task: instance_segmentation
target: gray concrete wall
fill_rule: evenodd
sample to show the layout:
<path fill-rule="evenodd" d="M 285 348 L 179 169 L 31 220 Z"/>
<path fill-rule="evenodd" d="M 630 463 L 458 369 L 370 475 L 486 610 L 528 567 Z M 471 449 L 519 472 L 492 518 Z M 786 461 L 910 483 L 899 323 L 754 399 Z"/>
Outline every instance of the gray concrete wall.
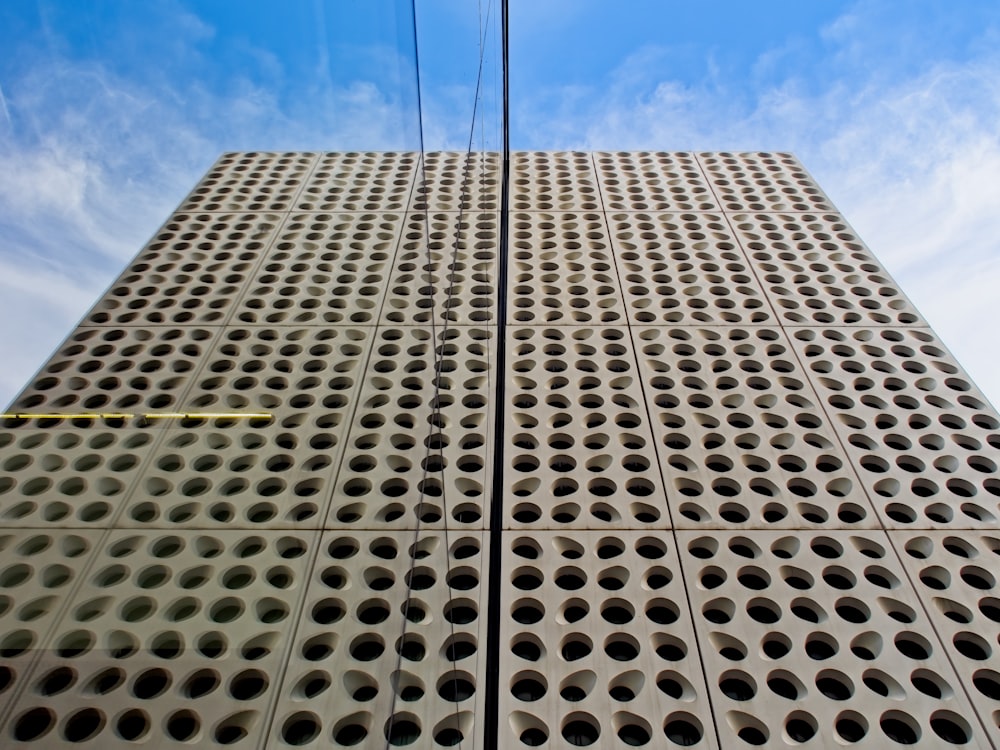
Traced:
<path fill-rule="evenodd" d="M 0 434 L 0 745 L 14 747 L 483 747 L 489 682 L 498 679 L 499 747 L 784 747 L 998 747 L 1000 614 L 997 581 L 1000 418 L 795 157 L 784 153 L 513 153 L 508 216 L 501 216 L 499 156 L 446 153 L 225 154 L 17 398 Z M 498 289 L 501 225 L 508 226 L 507 289 Z M 499 631 L 499 652 L 488 653 L 489 627 Z M 492 544 L 499 544 L 500 568 L 489 569 Z M 503 527 L 490 527 L 495 502 Z"/>

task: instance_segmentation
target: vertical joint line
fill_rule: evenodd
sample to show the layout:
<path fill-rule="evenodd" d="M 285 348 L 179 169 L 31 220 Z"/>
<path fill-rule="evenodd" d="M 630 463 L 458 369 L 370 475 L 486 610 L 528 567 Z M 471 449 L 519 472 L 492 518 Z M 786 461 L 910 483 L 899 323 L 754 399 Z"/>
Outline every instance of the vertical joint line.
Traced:
<path fill-rule="evenodd" d="M 493 473 L 489 516 L 488 621 L 487 625 L 486 682 L 483 734 L 485 750 L 499 750 L 500 648 L 502 577 L 501 573 L 504 481 L 503 477 L 505 380 L 506 350 L 507 278 L 510 160 L 509 127 L 509 67 L 508 0 L 501 0 L 500 15 L 502 34 L 502 168 L 500 188 L 501 194 L 497 286 L 497 339 L 495 409 L 494 422 Z"/>

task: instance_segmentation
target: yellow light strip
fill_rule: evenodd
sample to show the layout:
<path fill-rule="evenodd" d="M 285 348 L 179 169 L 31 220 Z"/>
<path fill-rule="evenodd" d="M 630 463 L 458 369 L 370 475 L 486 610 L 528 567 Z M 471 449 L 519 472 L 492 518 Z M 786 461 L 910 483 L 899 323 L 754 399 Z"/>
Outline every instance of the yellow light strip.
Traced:
<path fill-rule="evenodd" d="M 215 418 L 238 419 L 270 419 L 273 415 L 269 413 L 148 413 L 139 415 L 127 413 L 70 413 L 66 414 L 56 413 L 6 413 L 0 415 L 4 419 L 130 419 L 138 417 L 146 419 L 208 419 Z"/>

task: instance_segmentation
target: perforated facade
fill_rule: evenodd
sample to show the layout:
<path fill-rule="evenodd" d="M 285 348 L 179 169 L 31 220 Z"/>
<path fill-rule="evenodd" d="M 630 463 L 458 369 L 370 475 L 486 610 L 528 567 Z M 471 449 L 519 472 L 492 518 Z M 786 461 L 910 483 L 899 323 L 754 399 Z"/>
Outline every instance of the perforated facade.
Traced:
<path fill-rule="evenodd" d="M 800 164 L 787 153 L 512 153 L 506 197 L 497 153 L 255 153 L 223 155 L 10 407 L 0 434 L 0 743 L 5 747 L 571 747 L 1000 747 L 998 415 Z"/>

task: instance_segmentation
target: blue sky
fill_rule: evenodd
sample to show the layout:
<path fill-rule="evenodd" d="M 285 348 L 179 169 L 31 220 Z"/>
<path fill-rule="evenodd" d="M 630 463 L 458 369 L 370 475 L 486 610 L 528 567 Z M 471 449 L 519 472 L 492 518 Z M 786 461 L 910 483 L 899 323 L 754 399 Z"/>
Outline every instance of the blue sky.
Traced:
<path fill-rule="evenodd" d="M 511 0 L 511 146 L 526 149 L 791 150 L 798 155 L 994 402 L 1000 402 L 1000 365 L 995 321 L 1000 313 L 1000 3 L 912 0 L 711 2 L 658 0 Z M 8 401 L 222 151 L 417 148 L 411 4 L 394 0 L 289 1 L 153 0 L 142 1 L 8 0 L 0 6 L 0 340 L 6 364 L 0 373 L 0 400 Z M 479 45 L 479 20 L 490 6 L 466 0 L 416 0 L 426 148 L 464 148 L 468 139 Z M 494 25 L 487 40 L 477 147 L 499 147 L 497 35 Z"/>

